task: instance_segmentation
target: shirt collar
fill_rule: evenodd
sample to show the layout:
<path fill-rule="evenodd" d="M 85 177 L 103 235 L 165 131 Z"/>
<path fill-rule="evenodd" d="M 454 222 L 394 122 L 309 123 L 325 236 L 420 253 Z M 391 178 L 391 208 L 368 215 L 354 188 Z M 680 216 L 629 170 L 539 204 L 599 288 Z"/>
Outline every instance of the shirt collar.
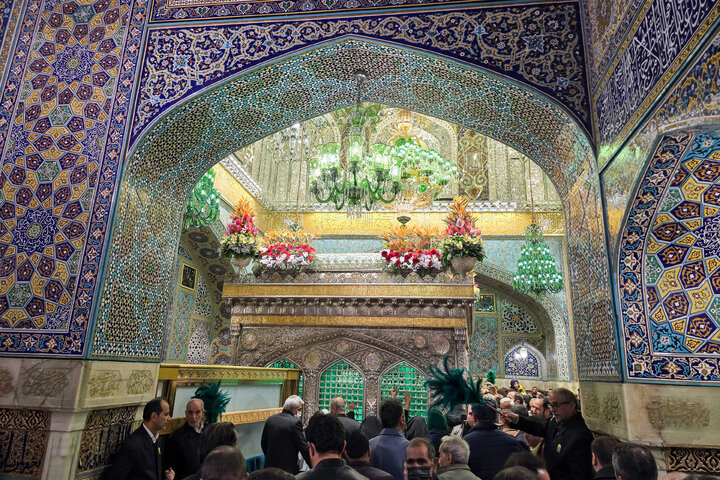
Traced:
<path fill-rule="evenodd" d="M 156 443 L 158 438 L 159 438 L 159 431 L 157 434 L 153 435 L 151 431 L 147 428 L 145 424 L 143 423 L 142 425 L 146 432 L 147 432 L 151 439 L 154 444 Z"/>

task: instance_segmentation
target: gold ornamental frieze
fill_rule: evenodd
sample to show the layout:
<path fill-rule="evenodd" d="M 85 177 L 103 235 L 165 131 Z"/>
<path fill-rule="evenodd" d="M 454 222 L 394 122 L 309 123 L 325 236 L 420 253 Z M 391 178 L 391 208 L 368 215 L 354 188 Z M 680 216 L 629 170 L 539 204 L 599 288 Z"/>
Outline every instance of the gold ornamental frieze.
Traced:
<path fill-rule="evenodd" d="M 233 323 L 241 323 L 245 325 L 286 325 L 309 326 L 342 326 L 365 327 L 394 327 L 417 328 L 465 328 L 467 320 L 463 318 L 410 317 L 401 317 L 345 316 L 304 316 L 282 315 L 252 315 L 248 316 L 240 315 L 234 316 L 232 318 Z"/>
<path fill-rule="evenodd" d="M 278 381 L 295 380 L 299 379 L 299 371 L 292 369 L 284 369 L 253 367 L 221 366 L 199 365 L 169 364 L 160 364 L 159 380 L 225 380 L 248 381 Z"/>
<path fill-rule="evenodd" d="M 463 284 L 442 285 L 434 284 L 254 284 L 224 283 L 223 292 L 223 298 L 280 296 L 305 297 L 363 297 L 386 298 L 465 298 L 474 299 L 473 284 Z"/>

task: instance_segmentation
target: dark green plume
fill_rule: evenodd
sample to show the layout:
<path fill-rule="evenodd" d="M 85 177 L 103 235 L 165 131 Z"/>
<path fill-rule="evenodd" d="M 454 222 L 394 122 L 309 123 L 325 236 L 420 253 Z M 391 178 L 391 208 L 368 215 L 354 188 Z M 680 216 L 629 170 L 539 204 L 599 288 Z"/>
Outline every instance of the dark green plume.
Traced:
<path fill-rule="evenodd" d="M 427 379 L 424 385 L 430 390 L 431 396 L 431 406 L 440 407 L 451 409 L 457 405 L 471 403 L 480 403 L 482 400 L 482 395 L 480 394 L 481 380 L 475 385 L 471 376 L 465 368 L 452 368 L 448 365 L 449 355 L 446 354 L 443 358 L 444 371 L 435 365 L 428 366 L 432 377 Z"/>
<path fill-rule="evenodd" d="M 490 369 L 489 371 L 488 369 L 486 376 L 487 382 L 492 383 L 493 385 L 495 384 L 496 376 L 494 370 Z"/>
<path fill-rule="evenodd" d="M 225 412 L 226 407 L 230 400 L 229 392 L 220 390 L 220 381 L 213 383 L 206 383 L 197 388 L 193 397 L 202 400 L 204 404 L 206 419 L 206 424 L 215 423 L 220 415 Z"/>

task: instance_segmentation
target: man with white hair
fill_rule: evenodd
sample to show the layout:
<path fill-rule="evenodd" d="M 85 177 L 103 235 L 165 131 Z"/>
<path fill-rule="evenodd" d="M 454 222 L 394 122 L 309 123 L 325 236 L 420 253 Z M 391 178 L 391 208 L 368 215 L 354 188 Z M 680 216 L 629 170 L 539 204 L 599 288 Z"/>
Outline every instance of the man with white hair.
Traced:
<path fill-rule="evenodd" d="M 438 478 L 441 480 L 481 480 L 477 476 L 472 473 L 468 465 L 470 450 L 468 443 L 458 436 L 445 436 L 440 444 L 438 458 Z"/>
<path fill-rule="evenodd" d="M 168 469 L 172 468 L 176 473 L 176 478 L 182 479 L 199 471 L 201 466 L 199 458 L 199 445 L 204 419 L 204 402 L 200 399 L 195 398 L 187 401 L 185 412 L 186 423 L 171 434 L 168 440 L 167 445 L 165 450 L 164 469 Z"/>
<path fill-rule="evenodd" d="M 299 452 L 307 464 L 311 464 L 308 447 L 303 431 L 300 416 L 304 402 L 298 395 L 292 395 L 285 400 L 282 412 L 268 418 L 264 427 L 261 439 L 261 447 L 265 456 L 265 468 L 276 467 L 294 475 L 299 472 L 298 459 Z"/>

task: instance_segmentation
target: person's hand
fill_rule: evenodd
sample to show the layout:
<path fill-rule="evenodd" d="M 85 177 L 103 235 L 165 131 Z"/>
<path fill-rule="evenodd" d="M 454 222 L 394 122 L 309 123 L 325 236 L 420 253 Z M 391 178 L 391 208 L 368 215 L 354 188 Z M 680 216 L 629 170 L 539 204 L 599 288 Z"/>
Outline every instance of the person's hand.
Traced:
<path fill-rule="evenodd" d="M 165 479 L 168 480 L 174 480 L 175 478 L 175 473 L 173 469 L 171 468 L 167 470 L 165 470 Z"/>
<path fill-rule="evenodd" d="M 391 397 L 393 398 L 397 397 L 398 389 L 394 388 L 392 389 L 391 390 Z"/>
<path fill-rule="evenodd" d="M 411 403 L 411 396 L 409 392 L 404 392 L 404 408 L 408 410 Z"/>
<path fill-rule="evenodd" d="M 507 424 L 515 424 L 519 419 L 519 415 L 514 413 L 510 411 L 501 411 L 500 414 L 502 418 L 505 422 Z"/>

